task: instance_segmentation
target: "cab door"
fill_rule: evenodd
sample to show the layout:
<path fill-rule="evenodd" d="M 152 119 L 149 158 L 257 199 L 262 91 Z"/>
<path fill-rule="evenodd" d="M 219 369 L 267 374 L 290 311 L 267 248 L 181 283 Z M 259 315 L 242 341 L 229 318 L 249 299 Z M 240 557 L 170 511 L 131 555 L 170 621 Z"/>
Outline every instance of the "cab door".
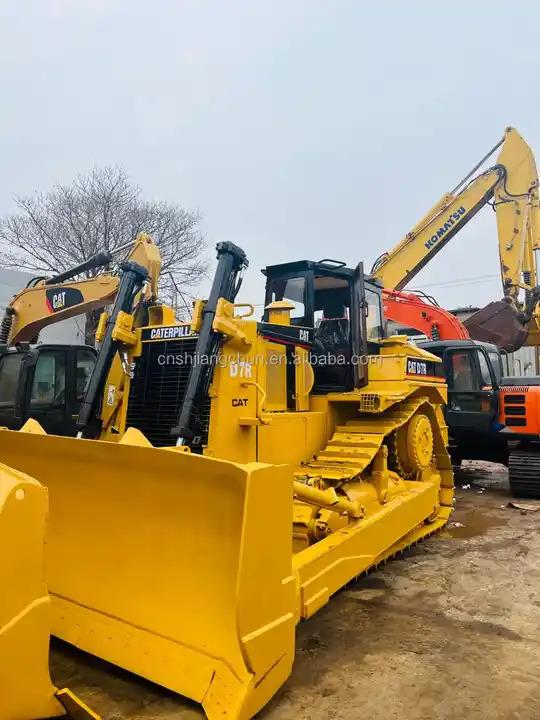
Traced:
<path fill-rule="evenodd" d="M 5 426 L 11 429 L 17 429 L 21 426 L 17 419 L 17 400 L 20 388 L 20 382 L 22 363 L 25 356 L 24 352 L 9 352 L 0 355 L 0 426 Z"/>
<path fill-rule="evenodd" d="M 67 436 L 75 436 L 77 432 L 76 423 L 79 411 L 96 359 L 96 353 L 93 348 L 82 346 L 45 345 L 36 347 L 27 354 L 25 358 L 22 383 L 25 388 L 25 397 L 19 426 L 30 417 L 37 420 L 48 433 Z"/>
<path fill-rule="evenodd" d="M 361 261 L 355 269 L 351 286 L 351 338 L 353 377 L 353 384 L 354 388 L 358 389 L 366 386 L 369 380 L 368 376 L 367 359 L 367 324 L 368 308 L 366 297 L 363 263 Z"/>
<path fill-rule="evenodd" d="M 449 349 L 445 352 L 443 359 L 448 386 L 448 403 L 446 409 L 446 419 L 450 430 L 469 431 L 473 434 L 486 434 L 490 432 L 498 414 L 498 396 L 495 376 L 488 357 L 483 348 L 479 347 Z"/>
<path fill-rule="evenodd" d="M 29 353 L 25 361 L 26 369 L 26 398 L 23 421 L 29 418 L 35 419 L 49 434 L 65 435 L 70 423 L 66 399 L 69 393 L 68 383 L 69 377 L 69 347 L 37 347 Z"/>

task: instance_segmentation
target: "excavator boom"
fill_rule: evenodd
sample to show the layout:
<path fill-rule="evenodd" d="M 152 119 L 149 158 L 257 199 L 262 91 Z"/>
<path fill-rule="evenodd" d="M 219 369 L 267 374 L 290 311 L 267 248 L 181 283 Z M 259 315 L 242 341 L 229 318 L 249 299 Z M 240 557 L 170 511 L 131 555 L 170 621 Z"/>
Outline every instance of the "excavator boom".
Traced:
<path fill-rule="evenodd" d="M 50 325 L 103 307 L 111 303 L 115 296 L 119 283 L 118 276 L 110 274 L 104 274 L 90 279 L 52 284 L 42 284 L 24 289 L 12 299 L 6 311 L 3 335 L 0 339 L 9 345 L 35 341 L 41 330 Z"/>
<path fill-rule="evenodd" d="M 466 339 L 470 337 L 467 329 L 456 316 L 433 302 L 429 302 L 412 292 L 383 290 L 384 313 L 386 318 L 408 328 L 416 329 L 430 340 Z"/>

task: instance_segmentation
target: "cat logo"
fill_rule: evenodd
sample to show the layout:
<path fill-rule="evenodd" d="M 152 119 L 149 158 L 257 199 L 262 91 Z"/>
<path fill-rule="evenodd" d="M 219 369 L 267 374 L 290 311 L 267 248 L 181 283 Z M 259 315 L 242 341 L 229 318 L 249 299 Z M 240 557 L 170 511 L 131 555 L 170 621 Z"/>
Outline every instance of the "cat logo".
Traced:
<path fill-rule="evenodd" d="M 80 290 L 75 288 L 68 288 L 61 290 L 51 288 L 46 290 L 46 305 L 49 312 L 54 313 L 62 311 L 80 304 L 84 302 L 84 297 Z"/>
<path fill-rule="evenodd" d="M 66 296 L 66 292 L 62 291 L 54 294 L 53 296 L 52 303 L 53 310 L 59 310 L 65 307 Z"/>
<path fill-rule="evenodd" d="M 406 370 L 407 374 L 412 375 L 419 375 L 428 376 L 428 370 L 427 363 L 424 361 L 412 359 L 408 358 Z"/>

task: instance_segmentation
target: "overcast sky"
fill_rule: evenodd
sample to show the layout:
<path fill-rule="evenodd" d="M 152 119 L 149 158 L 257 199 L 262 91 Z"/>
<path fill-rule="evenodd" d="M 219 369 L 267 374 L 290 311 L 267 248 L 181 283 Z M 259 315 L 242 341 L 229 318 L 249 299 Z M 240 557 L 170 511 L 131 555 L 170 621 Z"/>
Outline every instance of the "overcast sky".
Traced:
<path fill-rule="evenodd" d="M 14 210 L 13 195 L 46 189 L 102 164 L 122 165 L 150 198 L 169 200 L 202 212 L 210 246 L 221 240 L 231 240 L 245 248 L 252 262 L 244 297 L 261 303 L 260 267 L 298 258 L 334 257 L 355 265 L 362 258 L 369 267 L 377 255 L 393 246 L 445 191 L 449 190 L 501 136 L 506 125 L 515 125 L 540 155 L 540 1 L 479 1 L 459 2 L 308 0 L 153 0 L 0 0 L 0 67 L 2 88 L 0 114 L 0 215 Z M 487 207 L 411 284 L 432 292 L 444 305 L 482 304 L 500 295 L 494 213 Z"/>

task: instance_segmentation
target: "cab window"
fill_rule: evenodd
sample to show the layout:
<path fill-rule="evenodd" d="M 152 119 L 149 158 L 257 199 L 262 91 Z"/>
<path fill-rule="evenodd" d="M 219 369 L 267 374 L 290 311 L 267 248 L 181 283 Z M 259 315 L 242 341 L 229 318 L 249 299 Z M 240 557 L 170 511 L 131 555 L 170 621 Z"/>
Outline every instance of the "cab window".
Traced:
<path fill-rule="evenodd" d="M 77 351 L 76 372 L 76 398 L 77 402 L 81 402 L 84 398 L 89 381 L 95 364 L 96 358 L 95 354 L 88 350 L 83 349 Z"/>
<path fill-rule="evenodd" d="M 380 294 L 366 287 L 367 314 L 366 325 L 367 342 L 379 342 L 384 335 L 384 332 Z"/>
<path fill-rule="evenodd" d="M 503 375 L 502 360 L 500 355 L 496 352 L 490 351 L 488 355 L 495 377 L 496 382 L 500 383 Z"/>
<path fill-rule="evenodd" d="M 473 357 L 471 352 L 453 352 L 451 355 L 451 377 L 452 385 L 451 389 L 457 392 L 473 392 L 481 389 L 474 372 Z"/>
<path fill-rule="evenodd" d="M 478 351 L 478 357 L 480 368 L 481 378 L 483 386 L 492 386 L 493 382 L 491 376 L 488 364 L 486 357 L 482 351 Z"/>
<path fill-rule="evenodd" d="M 65 353 L 61 351 L 48 351 L 40 353 L 35 368 L 30 400 L 30 405 L 33 407 L 47 405 L 59 405 L 64 404 L 65 400 L 66 368 L 65 357 Z"/>
<path fill-rule="evenodd" d="M 290 317 L 295 325 L 294 320 L 303 321 L 306 312 L 305 307 L 305 282 L 306 280 L 304 276 L 300 276 L 286 279 L 278 278 L 272 281 L 270 287 L 270 297 L 268 302 L 286 300 L 295 306 L 291 312 Z"/>
<path fill-rule="evenodd" d="M 315 377 L 314 391 L 319 392 L 348 389 L 352 388 L 350 322 L 350 309 L 351 297 L 348 279 L 324 275 L 314 277 L 315 330 L 311 356 L 311 361 Z"/>
<path fill-rule="evenodd" d="M 16 352 L 3 355 L 0 359 L 0 403 L 4 405 L 13 405 L 15 401 L 16 390 L 18 385 L 19 376 L 23 355 L 24 354 Z"/>

